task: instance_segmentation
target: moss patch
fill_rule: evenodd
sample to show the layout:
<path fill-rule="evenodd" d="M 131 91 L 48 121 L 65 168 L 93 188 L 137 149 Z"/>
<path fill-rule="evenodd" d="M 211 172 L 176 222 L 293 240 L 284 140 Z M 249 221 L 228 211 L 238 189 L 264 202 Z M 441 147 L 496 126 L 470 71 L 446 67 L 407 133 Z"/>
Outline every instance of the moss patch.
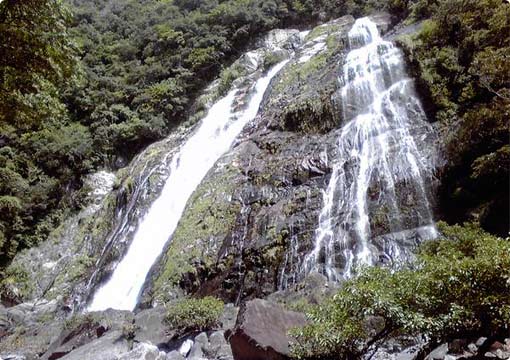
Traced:
<path fill-rule="evenodd" d="M 338 87 L 337 74 L 340 70 L 340 59 L 345 47 L 345 41 L 337 28 L 331 30 L 329 26 L 314 31 L 324 32 L 326 46 L 323 51 L 313 56 L 307 61 L 302 63 L 296 62 L 287 67 L 282 73 L 279 80 L 275 85 L 273 91 L 276 95 L 271 104 L 275 113 L 274 117 L 278 120 L 279 126 L 285 130 L 309 133 L 324 133 L 337 126 L 339 115 L 339 111 L 335 109 L 332 100 L 332 96 Z M 315 34 L 310 34 L 307 38 Z"/>
<path fill-rule="evenodd" d="M 235 224 L 236 217 L 240 210 L 241 205 L 231 199 L 235 184 L 235 178 L 238 174 L 238 170 L 228 165 L 221 173 L 214 174 L 204 181 L 192 196 L 174 234 L 170 245 L 165 255 L 164 267 L 154 283 L 154 297 L 159 298 L 165 294 L 166 290 L 174 288 L 181 279 L 183 274 L 197 272 L 193 262 L 199 262 L 207 266 L 214 264 L 223 238 L 228 234 Z"/>
<path fill-rule="evenodd" d="M 315 27 L 305 38 L 305 41 L 310 41 L 324 35 L 331 35 L 337 33 L 341 31 L 345 25 L 345 24 L 341 23 L 343 24 L 328 23 L 330 24 L 326 24 Z"/>

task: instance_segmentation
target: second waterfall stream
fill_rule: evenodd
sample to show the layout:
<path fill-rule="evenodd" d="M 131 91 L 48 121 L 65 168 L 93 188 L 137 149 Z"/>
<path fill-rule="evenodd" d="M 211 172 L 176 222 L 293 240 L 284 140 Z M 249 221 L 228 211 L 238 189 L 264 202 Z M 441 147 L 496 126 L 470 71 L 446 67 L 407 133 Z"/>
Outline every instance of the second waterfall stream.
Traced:
<path fill-rule="evenodd" d="M 123 310 L 133 310 L 136 306 L 139 293 L 149 271 L 174 231 L 190 196 L 213 165 L 229 148 L 247 123 L 255 118 L 264 94 L 271 80 L 287 62 L 283 61 L 274 67 L 264 76 L 259 79 L 251 90 L 251 97 L 246 107 L 240 111 L 236 111 L 235 100 L 238 89 L 234 87 L 229 93 L 214 104 L 196 130 L 173 158 L 170 167 L 170 174 L 159 197 L 152 205 L 140 224 L 127 253 L 117 266 L 108 282 L 97 291 L 88 310 L 94 311 L 112 308 Z"/>
<path fill-rule="evenodd" d="M 406 245 L 436 237 L 436 232 L 427 193 L 427 181 L 431 178 L 434 166 L 418 149 L 416 138 L 431 131 L 424 112 L 414 91 L 412 79 L 407 78 L 404 59 L 400 50 L 390 42 L 382 39 L 375 23 L 368 18 L 362 18 L 357 20 L 348 34 L 350 51 L 347 55 L 340 80 L 341 86 L 340 95 L 344 125 L 340 130 L 331 178 L 323 197 L 323 208 L 320 214 L 314 248 L 304 260 L 305 272 L 318 271 L 334 281 L 350 277 L 355 268 L 359 266 L 388 262 L 392 265 L 405 260 Z"/>

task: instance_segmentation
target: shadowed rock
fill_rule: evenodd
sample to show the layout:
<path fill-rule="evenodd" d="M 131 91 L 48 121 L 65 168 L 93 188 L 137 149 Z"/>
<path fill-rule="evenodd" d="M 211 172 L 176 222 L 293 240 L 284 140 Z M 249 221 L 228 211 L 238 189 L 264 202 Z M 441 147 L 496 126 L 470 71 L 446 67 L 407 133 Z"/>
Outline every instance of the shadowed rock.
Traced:
<path fill-rule="evenodd" d="M 292 328 L 305 325 L 306 321 L 304 314 L 286 310 L 281 306 L 262 299 L 257 299 L 247 302 L 241 311 L 238 318 L 238 322 L 235 329 L 228 335 L 234 357 L 237 360 L 278 360 L 287 359 L 290 354 L 289 340 L 288 331 Z"/>

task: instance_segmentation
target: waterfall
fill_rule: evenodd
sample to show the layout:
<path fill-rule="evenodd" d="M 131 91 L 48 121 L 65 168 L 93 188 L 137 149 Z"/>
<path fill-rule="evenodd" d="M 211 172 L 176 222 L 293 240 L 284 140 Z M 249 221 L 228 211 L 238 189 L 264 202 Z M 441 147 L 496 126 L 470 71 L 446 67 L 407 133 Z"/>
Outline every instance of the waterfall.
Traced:
<path fill-rule="evenodd" d="M 339 80 L 341 84 L 340 97 L 345 125 L 340 129 L 331 178 L 323 196 L 323 207 L 321 211 L 313 250 L 304 258 L 304 272 L 319 271 L 334 281 L 349 277 L 357 266 L 372 265 L 386 261 L 397 263 L 404 258 L 405 248 L 436 236 L 431 207 L 428 200 L 426 181 L 431 178 L 434 166 L 419 150 L 417 144 L 417 136 L 431 130 L 419 101 L 415 94 L 412 80 L 407 77 L 402 52 L 391 43 L 382 39 L 375 24 L 368 17 L 357 20 L 348 34 L 350 51 L 347 55 L 342 76 Z"/>
<path fill-rule="evenodd" d="M 213 165 L 230 147 L 245 125 L 256 116 L 265 91 L 271 80 L 288 61 L 283 61 L 270 70 L 267 74 L 259 79 L 254 86 L 249 103 L 244 109 L 238 111 L 235 105 L 236 87 L 213 105 L 197 129 L 173 157 L 170 167 L 170 174 L 159 197 L 154 202 L 145 216 L 140 222 L 132 242 L 126 254 L 115 269 L 111 277 L 95 294 L 88 310 L 93 311 L 110 308 L 131 310 L 136 306 L 139 293 L 144 283 L 147 274 L 173 233 L 189 198 Z"/>

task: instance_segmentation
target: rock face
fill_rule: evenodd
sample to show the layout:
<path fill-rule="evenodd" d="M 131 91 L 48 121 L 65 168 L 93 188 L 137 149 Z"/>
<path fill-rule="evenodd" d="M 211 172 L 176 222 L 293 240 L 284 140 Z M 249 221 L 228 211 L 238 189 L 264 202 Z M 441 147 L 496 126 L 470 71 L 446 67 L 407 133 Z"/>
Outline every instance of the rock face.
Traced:
<path fill-rule="evenodd" d="M 62 317 L 67 313 L 62 310 L 62 302 L 56 300 L 51 301 L 42 301 L 39 303 L 25 303 L 17 305 L 13 307 L 0 309 L 0 318 L 2 321 L 2 330 L 3 334 L 0 338 L 0 357 L 7 353 L 16 353 L 29 359 L 34 358 L 38 358 L 38 355 L 44 353 L 52 343 L 58 339 L 59 335 L 64 328 Z"/>
<path fill-rule="evenodd" d="M 101 172 L 87 178 L 85 183 L 89 191 L 90 205 L 74 216 L 63 223 L 60 228 L 50 235 L 49 239 L 36 248 L 32 248 L 20 253 L 6 271 L 15 273 L 11 287 L 12 291 L 19 302 L 44 297 L 52 300 L 58 296 L 68 297 L 71 293 L 75 282 L 82 278 L 87 267 L 94 263 L 95 259 L 93 253 L 98 250 L 91 241 L 100 235 L 106 235 L 106 225 L 101 221 L 107 218 L 106 214 L 113 210 L 113 204 L 110 196 L 104 196 L 113 187 L 113 175 L 105 172 Z M 67 302 L 71 309 L 75 304 L 69 298 Z"/>
<path fill-rule="evenodd" d="M 136 314 L 134 324 L 136 328 L 136 334 L 134 338 L 135 342 L 149 342 L 159 347 L 164 347 L 170 340 L 170 335 L 164 321 L 166 311 L 164 307 L 157 307 L 144 310 Z"/>
<path fill-rule="evenodd" d="M 170 243 L 158 264 L 154 267 L 144 293 L 144 304 L 158 303 L 172 298 L 182 290 L 199 295 L 212 295 L 237 303 L 245 299 L 266 296 L 277 290 L 286 288 L 302 279 L 301 266 L 302 256 L 311 249 L 322 200 L 321 192 L 327 185 L 330 174 L 329 158 L 333 155 L 338 127 L 341 121 L 335 97 L 346 45 L 346 35 L 355 20 L 350 15 L 318 27 L 309 33 L 301 33 L 303 43 L 292 60 L 273 80 L 262 104 L 257 119 L 246 128 L 231 151 L 223 156 L 197 189 L 190 200 Z"/>
<path fill-rule="evenodd" d="M 61 297 L 70 311 L 79 310 L 84 306 L 90 292 L 102 279 L 110 274 L 116 260 L 125 252 L 134 228 L 130 223 L 144 213 L 163 185 L 165 176 L 166 162 L 185 135 L 186 129 L 181 129 L 164 140 L 150 146 L 135 158 L 129 167 L 120 171 L 115 177 L 109 173 L 102 171 L 86 179 L 85 188 L 88 194 L 89 205 L 77 214 L 67 220 L 39 246 L 20 252 L 6 271 L 13 274 L 10 289 L 16 303 L 41 298 L 52 299 Z M 122 237 L 125 241 L 115 242 Z"/>
<path fill-rule="evenodd" d="M 213 295 L 237 304 L 250 298 L 264 297 L 297 284 L 307 275 L 303 268 L 303 259 L 312 249 L 320 211 L 323 205 L 322 193 L 329 183 L 339 132 L 343 122 L 339 92 L 345 58 L 348 48 L 347 34 L 355 21 L 351 15 L 317 26 L 310 33 L 291 30 L 275 30 L 258 43 L 258 49 L 242 56 L 233 66 L 243 74 L 235 83 L 241 88 L 249 88 L 254 81 L 253 74 L 261 72 L 271 58 L 292 58 L 282 71 L 274 78 L 260 108 L 258 117 L 246 127 L 233 148 L 218 161 L 192 196 L 166 249 L 151 271 L 143 292 L 141 307 L 149 307 L 186 294 Z M 165 140 L 152 145 L 136 157 L 132 163 L 118 174 L 114 185 L 111 176 L 103 172 L 90 181 L 91 207 L 67 222 L 52 240 L 17 257 L 12 269 L 27 269 L 17 285 L 24 290 L 20 300 L 61 295 L 71 312 L 83 308 L 98 285 L 110 276 L 119 259 L 125 252 L 136 230 L 137 219 L 143 216 L 151 202 L 159 193 L 168 174 L 169 162 L 193 128 L 182 127 Z M 191 112 L 198 118 L 220 95 L 220 83 L 210 85 Z M 388 245 L 384 225 L 373 223 L 376 242 L 381 249 Z M 387 14 L 377 14 L 373 18 L 383 33 L 391 27 Z M 241 90 L 236 101 L 241 108 L 247 100 Z M 107 194 L 106 188 L 113 185 L 114 190 Z"/>
<path fill-rule="evenodd" d="M 281 306 L 265 300 L 257 299 L 246 302 L 238 318 L 238 322 L 232 333 L 228 335 L 234 357 L 237 360 L 278 360 L 287 359 L 290 354 L 289 339 L 288 332 L 291 328 L 306 325 L 306 317 L 301 313 L 284 310 Z"/>
<path fill-rule="evenodd" d="M 19 254 L 10 267 L 10 273 L 16 274 L 9 283 L 12 295 L 8 300 L 10 304 L 43 297 L 52 299 L 59 295 L 64 297 L 71 310 L 81 310 L 86 305 L 95 289 L 110 276 L 118 261 L 125 254 L 137 228 L 137 220 L 145 214 L 153 201 L 160 193 L 168 175 L 172 158 L 183 142 L 194 130 L 194 125 L 223 93 L 219 81 L 215 81 L 207 88 L 190 111 L 190 120 L 178 128 L 164 140 L 151 145 L 137 156 L 126 168 L 120 170 L 116 176 L 103 171 L 87 179 L 85 189 L 88 195 L 90 205 L 74 217 L 70 218 L 41 245 Z M 233 82 L 247 89 L 264 71 L 264 57 L 274 56 L 279 59 L 287 57 L 298 47 L 302 40 L 297 30 L 274 30 L 256 44 L 259 48 L 241 57 L 234 65 L 242 75 Z M 245 106 L 248 95 L 240 91 L 236 100 L 237 107 Z"/>
<path fill-rule="evenodd" d="M 52 360 L 62 358 L 67 356 L 67 354 L 73 353 L 72 358 L 80 358 L 75 356 L 75 350 L 79 349 L 78 353 L 85 354 L 92 360 L 94 354 L 101 358 L 98 354 L 106 351 L 105 358 L 110 357 L 128 348 L 128 342 L 123 336 L 123 325 L 133 322 L 133 316 L 131 312 L 113 310 L 109 310 L 101 313 L 92 313 L 72 318 L 65 323 L 62 332 L 41 357 L 44 360 Z M 92 343 L 101 345 L 96 347 Z M 90 350 L 94 347 L 94 351 Z"/>
<path fill-rule="evenodd" d="M 334 160 L 338 155 L 337 143 L 343 122 L 340 92 L 343 66 L 348 49 L 347 34 L 355 21 L 350 15 L 319 26 L 308 33 L 301 33 L 302 41 L 293 60 L 274 78 L 259 111 L 259 116 L 244 131 L 231 151 L 223 156 L 209 173 L 190 199 L 172 239 L 160 260 L 153 268 L 144 290 L 143 302 L 146 306 L 163 302 L 185 293 L 201 296 L 212 295 L 237 303 L 289 288 L 303 280 L 307 273 L 303 266 L 304 258 L 313 248 L 319 216 L 324 201 L 322 194 L 330 180 Z M 386 260 L 385 254 L 392 251 L 392 241 L 398 238 L 403 249 L 413 249 L 421 237 L 419 224 L 406 220 L 419 218 L 412 206 L 420 206 L 409 193 L 404 180 L 394 185 L 402 195 L 396 199 L 401 205 L 405 219 L 400 230 L 391 225 L 395 223 L 381 202 L 381 189 L 371 188 L 367 206 L 371 216 L 370 227 L 374 251 L 376 262 L 394 264 L 394 259 Z M 426 135 L 431 127 L 416 127 L 411 130 L 426 158 L 433 158 L 435 153 L 435 137 Z M 384 14 L 378 14 L 373 18 L 382 33 L 390 28 L 389 17 Z M 318 254 L 317 261 L 324 261 L 322 254 Z M 433 188 L 435 183 L 431 180 L 427 187 Z"/>
<path fill-rule="evenodd" d="M 80 360 L 163 360 L 171 359 L 208 360 L 233 360 L 231 348 L 225 337 L 225 332 L 233 329 L 237 320 L 238 308 L 227 304 L 219 322 L 221 326 L 205 332 L 189 334 L 183 338 L 176 338 L 174 332 L 165 321 L 166 310 L 161 307 L 144 310 L 135 315 L 129 311 L 109 310 L 73 316 L 66 319 L 50 319 L 56 312 L 48 310 L 48 304 L 30 307 L 25 305 L 1 310 L 0 319 L 4 319 L 7 332 L 17 325 L 21 329 L 0 339 L 0 359 L 30 360 L 34 359 L 51 360 L 61 359 Z M 58 303 L 49 304 L 56 308 Z"/>

